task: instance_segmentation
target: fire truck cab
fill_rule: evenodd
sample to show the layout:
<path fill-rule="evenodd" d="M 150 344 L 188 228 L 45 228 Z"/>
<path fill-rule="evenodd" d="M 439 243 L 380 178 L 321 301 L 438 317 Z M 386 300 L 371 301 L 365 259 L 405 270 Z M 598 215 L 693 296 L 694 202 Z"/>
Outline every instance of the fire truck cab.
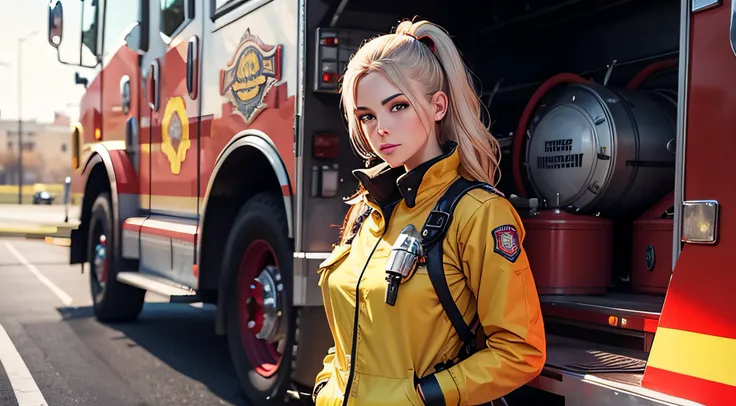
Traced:
<path fill-rule="evenodd" d="M 350 57 L 365 39 L 388 31 L 402 19 L 418 16 L 440 24 L 452 34 L 472 72 L 494 136 L 502 143 L 502 178 L 499 186 L 521 214 L 527 234 L 525 245 L 542 302 L 548 346 L 547 365 L 539 377 L 505 398 L 509 405 L 534 404 L 556 405 L 731 404 L 736 395 L 736 320 L 731 313 L 736 235 L 731 230 L 730 202 L 736 201 L 727 172 L 736 140 L 730 133 L 736 121 L 729 108 L 736 106 L 736 92 L 729 83 L 736 66 L 736 17 L 731 0 L 530 0 L 398 1 L 378 0 L 50 0 L 48 19 L 50 44 L 58 50 L 60 62 L 84 67 L 86 92 L 80 104 L 80 116 L 72 131 L 72 193 L 81 199 L 80 227 L 71 234 L 70 264 L 88 264 L 95 315 L 101 321 L 133 321 L 139 316 L 146 291 L 161 293 L 177 303 L 207 302 L 217 305 L 216 331 L 227 336 L 233 363 L 248 400 L 255 405 L 280 404 L 287 394 L 309 393 L 331 343 L 316 272 L 336 241 L 347 207 L 343 200 L 357 189 L 351 170 L 366 165 L 353 155 L 339 107 L 339 77 Z"/>

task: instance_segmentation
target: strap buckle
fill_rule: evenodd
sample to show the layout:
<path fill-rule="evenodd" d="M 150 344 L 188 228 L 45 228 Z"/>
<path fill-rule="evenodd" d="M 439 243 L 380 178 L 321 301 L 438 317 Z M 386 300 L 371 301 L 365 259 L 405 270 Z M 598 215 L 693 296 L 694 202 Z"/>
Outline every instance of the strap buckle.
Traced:
<path fill-rule="evenodd" d="M 422 237 L 427 237 L 430 233 L 430 229 L 433 233 L 435 231 L 439 231 L 448 226 L 451 217 L 450 213 L 440 210 L 432 210 L 429 214 L 422 231 Z"/>

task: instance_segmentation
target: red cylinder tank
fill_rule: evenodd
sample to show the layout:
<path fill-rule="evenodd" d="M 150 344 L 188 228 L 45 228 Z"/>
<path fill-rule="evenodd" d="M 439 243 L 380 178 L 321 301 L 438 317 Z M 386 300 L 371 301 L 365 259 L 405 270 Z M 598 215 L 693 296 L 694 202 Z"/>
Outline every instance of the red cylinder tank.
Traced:
<path fill-rule="evenodd" d="M 585 295 L 606 294 L 606 288 L 612 284 L 613 260 L 613 224 L 611 220 L 595 216 L 572 214 L 557 209 L 540 211 L 535 215 L 526 217 L 522 219 L 526 234 L 523 245 L 526 250 L 539 294 L 578 294 Z"/>
<path fill-rule="evenodd" d="M 672 271 L 673 235 L 673 219 L 663 214 L 673 207 L 674 195 L 670 193 L 645 213 L 632 224 L 631 253 L 631 276 L 632 288 L 635 292 L 644 293 L 665 294 L 669 283 Z"/>

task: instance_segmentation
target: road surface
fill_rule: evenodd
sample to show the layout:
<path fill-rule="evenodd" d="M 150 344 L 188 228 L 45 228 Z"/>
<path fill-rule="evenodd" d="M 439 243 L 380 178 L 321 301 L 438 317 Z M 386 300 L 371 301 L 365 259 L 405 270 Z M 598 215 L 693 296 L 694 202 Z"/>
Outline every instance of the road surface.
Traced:
<path fill-rule="evenodd" d="M 0 406 L 73 405 L 135 406 L 152 405 L 244 405 L 243 396 L 230 361 L 225 338 L 214 335 L 214 311 L 210 308 L 164 303 L 161 298 L 149 293 L 139 322 L 127 324 L 100 324 L 92 315 L 87 273 L 81 274 L 80 267 L 68 265 L 68 248 L 50 245 L 41 241 L 0 237 Z"/>

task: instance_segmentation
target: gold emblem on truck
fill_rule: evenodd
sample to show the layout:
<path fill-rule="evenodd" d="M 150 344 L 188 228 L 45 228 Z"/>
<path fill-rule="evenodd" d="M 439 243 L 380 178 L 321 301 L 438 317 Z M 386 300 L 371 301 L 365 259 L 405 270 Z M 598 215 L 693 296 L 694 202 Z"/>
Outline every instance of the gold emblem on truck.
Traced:
<path fill-rule="evenodd" d="M 162 143 L 161 150 L 167 157 L 170 163 L 171 172 L 177 176 L 180 172 L 182 163 L 185 159 L 187 152 L 191 145 L 189 134 L 189 124 L 184 101 L 180 96 L 170 98 L 166 106 L 162 122 Z"/>
<path fill-rule="evenodd" d="M 250 124 L 267 105 L 263 103 L 263 99 L 275 82 L 281 81 L 281 45 L 267 45 L 256 36 L 252 35 L 248 29 L 242 38 L 233 58 L 224 70 L 221 70 L 221 95 L 225 95 L 235 108 L 234 113 L 239 113 L 244 120 L 246 124 Z"/>

